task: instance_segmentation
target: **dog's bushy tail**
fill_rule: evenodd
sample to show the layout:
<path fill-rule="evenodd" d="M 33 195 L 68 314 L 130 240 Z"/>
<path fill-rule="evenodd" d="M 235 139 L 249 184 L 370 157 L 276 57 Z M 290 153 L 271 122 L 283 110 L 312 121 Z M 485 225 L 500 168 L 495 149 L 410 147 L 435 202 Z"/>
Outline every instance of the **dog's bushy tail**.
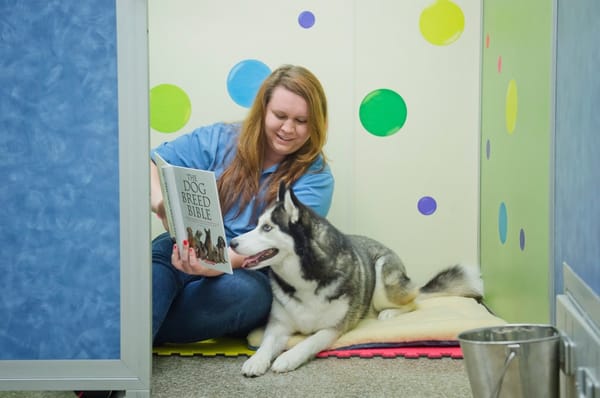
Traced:
<path fill-rule="evenodd" d="M 478 267 L 473 266 L 455 265 L 443 270 L 437 274 L 424 285 L 420 289 L 419 299 L 438 296 L 458 296 L 469 297 L 481 301 L 483 294 L 483 284 Z"/>

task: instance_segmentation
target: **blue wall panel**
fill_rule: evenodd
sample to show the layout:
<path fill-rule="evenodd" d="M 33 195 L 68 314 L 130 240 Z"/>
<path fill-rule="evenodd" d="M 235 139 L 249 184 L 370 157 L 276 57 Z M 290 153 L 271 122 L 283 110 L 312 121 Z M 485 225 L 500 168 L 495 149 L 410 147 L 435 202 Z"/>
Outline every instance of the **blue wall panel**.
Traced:
<path fill-rule="evenodd" d="M 556 128 L 555 149 L 556 153 L 555 198 L 555 268 L 557 279 L 557 292 L 562 292 L 562 263 L 567 262 L 574 270 L 596 293 L 600 295 L 600 80 L 598 76 L 600 65 L 600 47 L 598 43 L 600 36 L 600 2 L 596 0 L 558 0 L 557 37 Z"/>
<path fill-rule="evenodd" d="M 116 359 L 120 358 L 119 251 L 119 208 L 116 26 L 114 1 L 80 0 L 1 0 L 0 5 L 0 176 L 2 183 L 0 194 L 0 285 L 0 359 Z"/>

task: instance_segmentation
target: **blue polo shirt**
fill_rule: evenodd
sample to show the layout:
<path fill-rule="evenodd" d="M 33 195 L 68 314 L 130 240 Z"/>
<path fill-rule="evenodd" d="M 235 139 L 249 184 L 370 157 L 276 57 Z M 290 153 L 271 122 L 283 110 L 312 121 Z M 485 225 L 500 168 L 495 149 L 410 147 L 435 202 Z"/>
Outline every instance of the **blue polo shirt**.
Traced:
<path fill-rule="evenodd" d="M 218 179 L 233 159 L 236 151 L 237 139 L 240 129 L 240 124 L 217 123 L 212 125 L 201 127 L 188 134 L 182 135 L 174 140 L 164 143 L 151 151 L 152 160 L 156 152 L 170 164 L 187 167 L 213 171 Z M 322 168 L 324 160 L 320 157 L 314 161 L 305 174 L 298 179 L 293 185 L 294 192 L 300 201 L 323 217 L 327 215 L 331 204 L 334 185 L 334 178 L 328 165 Z M 224 222 L 227 241 L 254 228 L 256 223 L 252 220 L 252 213 L 256 197 L 236 218 L 239 206 L 235 206 L 224 215 Z M 277 164 L 263 171 L 260 179 L 261 187 L 266 178 L 276 170 Z M 264 210 L 268 203 L 261 203 L 258 208 L 260 213 Z"/>

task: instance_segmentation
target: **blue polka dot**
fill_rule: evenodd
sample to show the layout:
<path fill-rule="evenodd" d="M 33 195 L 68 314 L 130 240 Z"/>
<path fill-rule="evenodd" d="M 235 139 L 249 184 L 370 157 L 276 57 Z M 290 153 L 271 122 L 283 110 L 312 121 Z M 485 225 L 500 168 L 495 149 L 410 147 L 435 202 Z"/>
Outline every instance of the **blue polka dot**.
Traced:
<path fill-rule="evenodd" d="M 502 202 L 500 205 L 498 219 L 498 223 L 499 237 L 502 244 L 505 244 L 507 237 L 507 223 L 508 225 L 507 209 L 505 203 Z"/>
<path fill-rule="evenodd" d="M 248 59 L 240 62 L 231 69 L 227 78 L 227 89 L 230 96 L 234 102 L 241 106 L 248 108 L 251 106 L 258 91 L 262 83 L 271 72 L 270 68 L 259 60 Z"/>
<path fill-rule="evenodd" d="M 312 12 L 308 11 L 303 11 L 303 12 L 299 14 L 298 21 L 299 25 L 304 28 L 307 29 L 312 27 L 315 23 L 315 16 Z"/>
<path fill-rule="evenodd" d="M 429 196 L 424 196 L 419 200 L 417 205 L 419 212 L 423 214 L 424 215 L 429 215 L 433 214 L 436 210 L 437 208 L 437 204 L 434 198 L 433 198 Z"/>
<path fill-rule="evenodd" d="M 524 229 L 521 229 L 520 232 L 519 239 L 520 245 L 520 249 L 523 251 L 525 248 L 525 233 Z"/>

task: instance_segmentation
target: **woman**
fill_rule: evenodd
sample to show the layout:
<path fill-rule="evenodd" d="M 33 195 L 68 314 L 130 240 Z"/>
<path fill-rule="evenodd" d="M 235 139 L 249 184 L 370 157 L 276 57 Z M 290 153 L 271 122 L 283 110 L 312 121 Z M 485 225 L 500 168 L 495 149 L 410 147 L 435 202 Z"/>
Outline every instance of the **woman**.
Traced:
<path fill-rule="evenodd" d="M 326 216 L 331 203 L 334 180 L 323 153 L 327 127 L 327 104 L 323 89 L 317 78 L 304 67 L 287 65 L 277 69 L 263 82 L 243 124 L 219 123 L 197 129 L 153 150 L 152 157 L 157 152 L 170 164 L 215 171 L 228 241 L 254 227 L 259 215 L 275 198 L 280 181 L 292 186 L 298 198 L 322 216 Z M 253 329 L 264 324 L 268 318 L 271 302 L 271 291 L 266 273 L 241 269 L 243 257 L 228 249 L 234 271 L 232 275 L 203 267 L 185 241 L 182 256 L 167 232 L 156 238 L 152 244 L 153 268 L 153 333 L 154 343 L 174 342 L 183 343 L 224 336 L 244 336 Z M 165 213 L 156 165 L 151 161 L 151 207 L 166 227 Z"/>

